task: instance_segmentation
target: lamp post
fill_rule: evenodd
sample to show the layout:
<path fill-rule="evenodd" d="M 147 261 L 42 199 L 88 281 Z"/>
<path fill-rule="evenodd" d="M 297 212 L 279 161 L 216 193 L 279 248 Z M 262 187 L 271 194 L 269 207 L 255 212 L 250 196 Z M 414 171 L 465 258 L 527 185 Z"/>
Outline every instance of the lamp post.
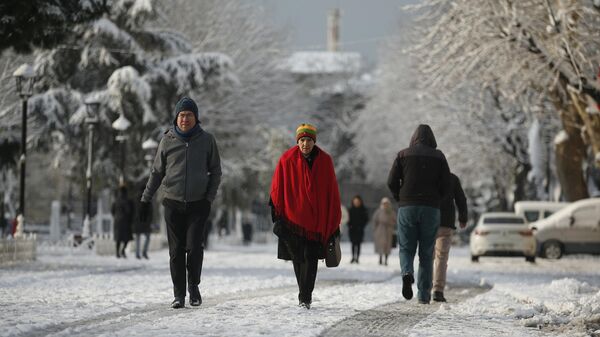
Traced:
<path fill-rule="evenodd" d="M 118 119 L 112 123 L 112 127 L 120 133 L 115 138 L 121 145 L 121 174 L 119 180 L 119 185 L 124 185 L 125 181 L 125 142 L 128 137 L 124 132 L 129 128 L 131 124 L 122 113 L 121 113 Z"/>
<path fill-rule="evenodd" d="M 153 161 L 155 152 L 158 147 L 159 144 L 153 139 L 151 138 L 146 139 L 142 144 L 142 148 L 146 153 L 144 157 L 148 164 L 148 167 L 151 168 L 152 162 Z"/>
<path fill-rule="evenodd" d="M 28 64 L 23 64 L 12 74 L 16 81 L 16 88 L 22 100 L 22 122 L 21 145 L 21 155 L 19 160 L 20 164 L 20 193 L 19 206 L 17 220 L 18 222 L 16 235 L 21 235 L 24 229 L 25 213 L 25 188 L 26 166 L 26 148 L 27 126 L 27 104 L 28 100 L 33 94 L 33 87 L 36 79 L 35 72 L 32 66 Z"/>
<path fill-rule="evenodd" d="M 100 106 L 100 102 L 94 99 L 88 99 L 85 101 L 87 116 L 85 121 L 88 126 L 88 150 L 86 176 L 87 198 L 85 218 L 83 223 L 82 236 L 86 238 L 91 236 L 90 224 L 91 220 L 91 202 L 92 180 L 92 167 L 93 135 L 94 127 L 98 120 L 98 111 Z"/>

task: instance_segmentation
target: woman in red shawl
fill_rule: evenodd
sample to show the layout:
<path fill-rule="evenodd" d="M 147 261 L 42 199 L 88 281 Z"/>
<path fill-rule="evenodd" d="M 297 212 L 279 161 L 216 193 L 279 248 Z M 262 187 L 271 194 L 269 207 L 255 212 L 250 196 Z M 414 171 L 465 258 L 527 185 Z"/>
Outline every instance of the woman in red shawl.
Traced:
<path fill-rule="evenodd" d="M 299 305 L 309 309 L 312 301 L 312 295 L 317 273 L 318 259 L 324 259 L 326 243 L 335 235 L 339 235 L 339 226 L 341 217 L 340 196 L 332 159 L 327 153 L 315 145 L 317 132 L 316 128 L 309 124 L 301 124 L 296 131 L 296 140 L 297 144 L 285 152 L 280 158 L 274 173 L 270 193 L 275 235 L 279 236 L 278 259 L 292 260 L 299 289 Z"/>

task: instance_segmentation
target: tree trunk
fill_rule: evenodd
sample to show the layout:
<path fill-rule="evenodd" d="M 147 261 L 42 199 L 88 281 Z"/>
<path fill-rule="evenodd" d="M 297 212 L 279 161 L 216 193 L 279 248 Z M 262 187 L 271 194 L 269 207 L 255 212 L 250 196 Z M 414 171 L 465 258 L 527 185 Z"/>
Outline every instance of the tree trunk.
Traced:
<path fill-rule="evenodd" d="M 557 173 L 565 200 L 570 202 L 590 197 L 589 196 L 584 176 L 583 165 L 585 158 L 585 146 L 580 135 L 580 120 L 574 107 L 570 106 L 567 111 L 561 110 L 560 115 L 564 130 L 569 137 L 562 141 L 555 143 L 555 152 Z"/>

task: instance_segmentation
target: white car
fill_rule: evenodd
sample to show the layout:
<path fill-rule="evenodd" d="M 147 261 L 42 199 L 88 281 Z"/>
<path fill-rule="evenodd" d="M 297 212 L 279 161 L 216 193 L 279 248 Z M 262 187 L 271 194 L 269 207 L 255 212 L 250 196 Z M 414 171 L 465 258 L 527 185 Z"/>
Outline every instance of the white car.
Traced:
<path fill-rule="evenodd" d="M 533 235 L 532 230 L 528 227 L 524 218 L 513 213 L 503 212 L 498 212 L 494 213 L 485 213 L 481 215 L 477 224 L 471 233 L 470 240 L 471 261 L 477 262 L 480 256 L 524 256 L 528 262 L 535 262 L 536 250 L 536 242 Z"/>

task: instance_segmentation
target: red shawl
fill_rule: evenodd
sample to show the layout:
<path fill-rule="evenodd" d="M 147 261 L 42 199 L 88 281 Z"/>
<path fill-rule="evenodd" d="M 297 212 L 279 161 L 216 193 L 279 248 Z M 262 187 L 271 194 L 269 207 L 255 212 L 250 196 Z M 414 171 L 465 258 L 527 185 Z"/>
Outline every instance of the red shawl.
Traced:
<path fill-rule="evenodd" d="M 309 240 L 318 241 L 325 243 L 338 228 L 341 220 L 341 208 L 339 190 L 331 156 L 319 148 L 311 169 L 302 154 L 298 146 L 294 146 L 285 152 L 279 160 L 273 176 L 270 195 L 277 215 L 283 219 L 290 230 L 294 233 Z"/>

